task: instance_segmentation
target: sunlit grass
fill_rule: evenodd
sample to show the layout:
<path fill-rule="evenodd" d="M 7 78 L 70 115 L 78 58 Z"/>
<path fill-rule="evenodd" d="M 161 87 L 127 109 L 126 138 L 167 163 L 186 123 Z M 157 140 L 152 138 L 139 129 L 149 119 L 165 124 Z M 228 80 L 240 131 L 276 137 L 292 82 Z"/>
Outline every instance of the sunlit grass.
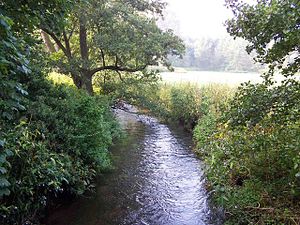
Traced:
<path fill-rule="evenodd" d="M 73 82 L 72 78 L 71 78 L 68 76 L 67 75 L 55 72 L 50 72 L 52 73 L 49 73 L 47 78 L 52 81 L 53 81 L 54 84 L 66 84 L 72 86 L 74 86 L 74 82 Z"/>

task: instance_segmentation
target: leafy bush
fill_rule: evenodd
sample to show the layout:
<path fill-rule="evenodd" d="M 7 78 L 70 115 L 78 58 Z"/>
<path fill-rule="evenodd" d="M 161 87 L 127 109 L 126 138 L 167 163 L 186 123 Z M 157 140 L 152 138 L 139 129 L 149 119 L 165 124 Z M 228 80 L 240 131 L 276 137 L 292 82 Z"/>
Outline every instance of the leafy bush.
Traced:
<path fill-rule="evenodd" d="M 194 133 L 199 146 L 199 150 L 205 157 L 209 182 L 215 193 L 214 197 L 217 203 L 223 206 L 228 214 L 228 224 L 273 224 L 299 222 L 300 176 L 299 148 L 300 144 L 300 83 L 295 79 L 286 79 L 281 85 L 271 86 L 268 82 L 261 84 L 253 84 L 247 83 L 241 86 L 222 115 L 218 117 L 216 124 L 208 118 L 200 121 Z"/>
<path fill-rule="evenodd" d="M 28 95 L 27 109 L 17 126 L 11 127 L 9 131 L 1 130 L 8 148 L 14 154 L 7 159 L 12 166 L 8 168 L 8 176 L 10 195 L 5 197 L 1 201 L 1 220 L 8 224 L 16 222 L 14 221 L 24 222 L 45 206 L 54 197 L 63 193 L 80 194 L 92 187 L 92 182 L 96 174 L 110 167 L 110 158 L 108 149 L 118 129 L 115 120 L 110 111 L 109 102 L 107 98 L 100 96 L 93 97 L 66 86 L 54 86 L 43 80 L 41 87 L 46 91 L 48 95 Z"/>
<path fill-rule="evenodd" d="M 28 219 L 28 215 L 34 215 L 36 210 L 42 208 L 48 201 L 48 199 L 62 193 L 82 194 L 86 190 L 91 187 L 91 183 L 96 174 L 110 167 L 110 160 L 108 148 L 112 143 L 112 138 L 116 135 L 117 125 L 109 109 L 109 101 L 103 97 L 92 97 L 68 87 L 62 86 L 55 87 L 45 82 L 44 88 L 48 86 L 48 95 L 29 96 L 28 109 L 21 119 L 19 125 L 11 127 L 9 131 L 3 129 L 1 132 L 5 139 L 6 144 L 13 154 L 8 159 L 11 166 L 8 170 L 8 176 L 10 195 L 2 199 L 1 214 L 7 217 L 1 219 L 7 223 L 12 223 L 15 221 L 24 221 Z"/>
<path fill-rule="evenodd" d="M 0 33 L 1 37 L 0 44 L 0 110 L 0 120 L 2 123 L 0 129 L 0 200 L 5 195 L 10 195 L 10 183 L 8 180 L 8 168 L 11 166 L 7 159 L 13 153 L 7 148 L 6 143 L 2 135 L 1 129 L 5 129 L 5 125 L 13 123 L 13 122 L 25 108 L 23 104 L 24 98 L 27 93 L 22 86 L 17 80 L 17 77 L 24 75 L 28 72 L 27 62 L 25 57 L 21 53 L 19 49 L 18 39 L 14 37 L 11 30 L 11 26 L 13 23 L 9 18 L 0 14 Z"/>

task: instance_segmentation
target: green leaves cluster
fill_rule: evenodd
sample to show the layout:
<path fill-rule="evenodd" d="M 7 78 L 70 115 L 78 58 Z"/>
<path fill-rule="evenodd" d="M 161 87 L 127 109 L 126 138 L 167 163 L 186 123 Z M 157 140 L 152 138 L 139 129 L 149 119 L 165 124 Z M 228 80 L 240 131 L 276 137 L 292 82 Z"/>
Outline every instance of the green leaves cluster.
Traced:
<path fill-rule="evenodd" d="M 293 75 L 299 71 L 300 63 L 299 51 L 300 29 L 299 30 L 300 22 L 300 4 L 298 0 L 289 0 L 285 1 L 277 0 L 269 0 L 257 1 L 258 4 L 250 5 L 241 1 L 231 0 L 227 0 L 227 6 L 231 8 L 236 16 L 232 19 L 227 21 L 227 29 L 230 34 L 235 37 L 240 37 L 250 42 L 247 48 L 249 53 L 255 50 L 257 54 L 256 60 L 261 63 L 268 64 L 271 71 L 278 69 L 283 75 Z"/>
<path fill-rule="evenodd" d="M 113 71 L 130 73 L 139 72 L 145 70 L 147 66 L 160 64 L 165 66 L 170 67 L 168 60 L 169 55 L 181 56 L 184 50 L 184 46 L 181 40 L 170 30 L 162 31 L 156 24 L 158 17 L 160 17 L 165 4 L 160 1 L 153 0 L 153 1 L 140 0 L 136 1 L 118 0 L 112 1 L 104 0 L 100 1 L 91 0 L 80 2 L 71 12 L 66 20 L 66 24 L 60 32 L 56 32 L 57 27 L 52 24 L 42 24 L 41 29 L 51 37 L 51 42 L 56 44 L 61 48 L 57 51 L 52 52 L 51 57 L 52 61 L 62 72 L 66 74 L 70 73 L 77 88 L 89 89 L 90 94 L 92 92 L 91 77 L 98 73 L 102 75 L 108 71 Z"/>
<path fill-rule="evenodd" d="M 280 222 L 287 223 L 291 222 L 293 217 L 297 215 L 298 204 L 296 203 L 300 197 L 299 163 L 300 129 L 299 107 L 300 91 L 299 81 L 293 80 L 286 80 L 284 84 L 272 88 L 262 84 L 244 84 L 239 89 L 224 113 L 212 127 L 203 121 L 200 121 L 195 131 L 208 129 L 211 135 L 201 140 L 199 151 L 205 156 L 205 160 L 208 166 L 208 180 L 216 192 L 214 196 L 215 200 L 227 210 L 231 215 L 228 219 L 228 224 L 245 223 L 264 223 L 268 220 L 278 223 Z M 272 218 L 264 211 L 259 208 L 271 208 L 274 212 Z M 283 214 L 283 208 L 290 210 L 288 216 Z M 195 135 L 201 137 L 199 132 Z"/>
<path fill-rule="evenodd" d="M 5 120 L 4 124 L 17 118 L 20 113 L 25 110 L 24 101 L 24 96 L 28 94 L 17 80 L 18 77 L 25 74 L 29 71 L 25 57 L 21 54 L 17 38 L 14 37 L 11 30 L 11 26 L 13 23 L 9 18 L 0 14 L 0 33 L 1 37 L 0 44 L 0 80 L 1 78 L 0 87 L 0 121 Z M 2 134 L 2 129 L 6 129 L 3 127 L 0 128 L 0 200 L 5 195 L 10 195 L 10 184 L 8 176 L 8 171 L 11 166 L 7 158 L 12 155 L 12 151 L 7 148 L 5 140 Z"/>
<path fill-rule="evenodd" d="M 11 29 L 11 25 L 13 24 L 12 20 L 0 14 L 0 33 L 2 38 L 0 41 L 0 76 L 1 80 L 0 87 L 1 91 L 0 96 L 0 111 L 1 117 L 11 120 L 15 117 L 18 112 L 24 110 L 25 108 L 23 104 L 23 96 L 27 95 L 27 93 L 17 79 L 24 76 L 30 72 L 28 66 L 28 62 L 25 57 L 21 52 L 20 44 L 20 40 L 13 36 Z"/>
<path fill-rule="evenodd" d="M 5 187 L 9 189 L 10 195 L 1 197 L 1 216 L 0 221 L 5 224 L 23 223 L 31 218 L 38 219 L 35 214 L 41 210 L 55 198 L 64 194 L 78 195 L 93 187 L 93 180 L 98 173 L 111 168 L 110 155 L 108 149 L 117 133 L 118 127 L 110 111 L 109 102 L 105 97 L 92 97 L 84 92 L 79 92 L 70 87 L 60 86 L 54 86 L 45 81 L 40 81 L 39 86 L 43 91 L 33 93 L 29 90 L 27 106 L 27 111 L 23 113 L 20 121 L 16 121 L 16 126 L 8 124 L 1 128 L 1 134 L 6 142 L 5 146 L 13 153 L 6 157 L 6 169 L 1 171 L 7 172 L 6 180 L 11 184 Z M 3 150 L 0 160 L 4 159 L 3 153 L 11 153 Z M 3 188 L 5 183 L 1 183 Z"/>
<path fill-rule="evenodd" d="M 70 11 L 78 1 L 72 0 L 50 0 L 46 1 L 42 0 L 36 0 L 22 1 L 18 2 L 11 0 L 0 0 L 0 12 L 8 17 L 12 18 L 14 22 L 13 29 L 17 32 L 18 36 L 22 36 L 28 40 L 30 39 L 30 35 L 42 24 L 51 24 L 57 26 L 56 32 L 60 30 L 65 24 L 65 17 Z"/>

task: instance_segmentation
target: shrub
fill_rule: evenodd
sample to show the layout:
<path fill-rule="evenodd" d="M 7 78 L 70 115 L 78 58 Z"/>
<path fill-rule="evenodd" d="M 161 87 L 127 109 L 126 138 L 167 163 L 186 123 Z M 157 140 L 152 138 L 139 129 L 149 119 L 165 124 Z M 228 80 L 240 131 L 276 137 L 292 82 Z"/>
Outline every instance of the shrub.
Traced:
<path fill-rule="evenodd" d="M 17 126 L 11 127 L 9 131 L 2 130 L 7 146 L 13 154 L 7 159 L 11 165 L 8 169 L 8 176 L 10 195 L 5 197 L 1 201 L 1 220 L 8 224 L 18 221 L 23 223 L 33 216 L 49 203 L 50 199 L 63 193 L 68 193 L 76 195 L 81 194 L 92 186 L 92 181 L 98 173 L 110 168 L 110 155 L 108 149 L 118 129 L 115 120 L 110 111 L 109 102 L 107 98 L 100 96 L 93 97 L 72 88 L 64 86 L 54 86 L 44 81 L 44 88 L 47 88 L 47 96 L 43 95 L 28 96 L 29 100 L 26 105 L 28 109 Z"/>
<path fill-rule="evenodd" d="M 213 125 L 205 120 L 200 121 L 195 131 L 195 135 L 204 155 L 207 166 L 208 179 L 215 192 L 214 198 L 218 204 L 223 206 L 228 214 L 227 224 L 273 224 L 299 222 L 298 208 L 299 211 L 300 187 L 299 153 L 300 139 L 300 83 L 295 79 L 286 79 L 281 85 L 271 86 L 267 83 L 259 84 L 253 84 L 247 83 L 240 87 L 224 113 L 217 120 L 217 124 Z"/>

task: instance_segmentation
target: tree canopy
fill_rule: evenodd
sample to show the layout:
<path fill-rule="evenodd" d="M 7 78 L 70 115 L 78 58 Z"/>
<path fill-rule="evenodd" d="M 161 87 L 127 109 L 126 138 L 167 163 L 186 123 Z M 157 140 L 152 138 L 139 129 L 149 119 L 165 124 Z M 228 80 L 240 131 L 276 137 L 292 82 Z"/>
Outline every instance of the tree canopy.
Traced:
<path fill-rule="evenodd" d="M 85 89 L 90 93 L 93 93 L 92 82 L 92 78 L 94 74 L 106 70 L 116 71 L 117 73 L 124 72 L 134 72 L 146 70 L 146 66 L 162 64 L 166 66 L 170 66 L 168 62 L 168 54 L 180 56 L 184 49 L 182 42 L 171 30 L 163 31 L 156 26 L 156 20 L 161 15 L 164 3 L 156 1 L 135 0 L 137 1 L 117 0 L 113 1 L 103 0 L 100 1 L 90 0 L 88 1 L 82 1 L 69 15 L 66 20 L 66 25 L 58 32 L 55 24 L 49 24 L 45 23 L 41 24 L 41 29 L 51 37 L 50 45 L 53 40 L 60 50 L 52 52 L 52 60 L 61 71 L 72 76 L 74 82 L 77 87 Z M 47 49 L 53 49 L 49 44 Z"/>
<path fill-rule="evenodd" d="M 284 75 L 292 75 L 299 72 L 300 64 L 300 2 L 297 0 L 257 0 L 257 4 L 251 5 L 239 0 L 226 0 L 226 5 L 231 8 L 235 16 L 233 19 L 227 21 L 227 29 L 230 34 L 235 37 L 241 37 L 250 42 L 246 49 L 249 53 L 253 51 L 257 53 L 256 59 L 258 62 L 268 64 L 271 72 L 277 69 Z"/>

